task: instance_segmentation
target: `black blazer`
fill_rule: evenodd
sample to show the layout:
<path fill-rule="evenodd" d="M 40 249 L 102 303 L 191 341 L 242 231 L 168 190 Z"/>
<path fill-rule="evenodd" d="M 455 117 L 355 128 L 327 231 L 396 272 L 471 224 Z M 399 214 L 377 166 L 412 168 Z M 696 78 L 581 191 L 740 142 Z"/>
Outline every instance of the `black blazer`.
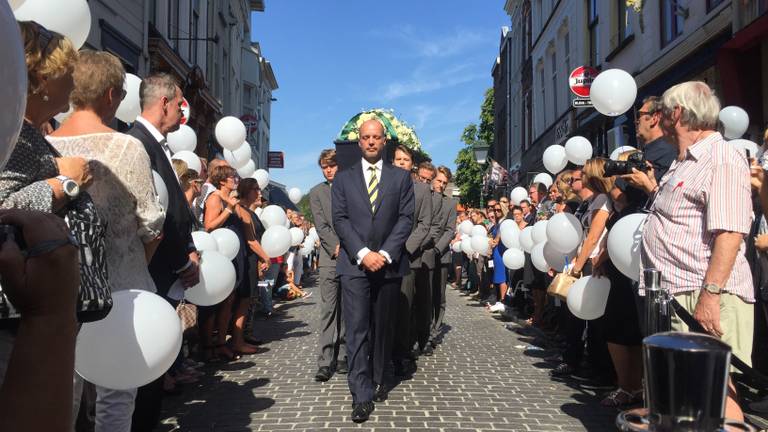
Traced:
<path fill-rule="evenodd" d="M 177 279 L 177 271 L 185 266 L 189 259 L 189 253 L 195 250 L 191 234 L 195 227 L 195 223 L 175 173 L 161 146 L 145 126 L 136 121 L 128 134 L 140 140 L 149 156 L 152 169 L 158 173 L 163 180 L 168 191 L 168 205 L 163 230 L 163 237 L 149 265 L 149 271 L 155 283 L 159 293 L 165 295 L 170 287 Z"/>
<path fill-rule="evenodd" d="M 357 253 L 366 246 L 372 251 L 385 250 L 393 261 L 383 269 L 385 278 L 398 278 L 407 274 L 409 265 L 408 256 L 405 252 L 405 243 L 411 232 L 415 207 L 413 185 L 409 173 L 384 162 L 382 169 L 375 212 L 371 210 L 361 162 L 359 162 L 349 168 L 337 173 L 332 186 L 332 205 L 333 225 L 342 245 L 337 262 L 337 274 L 352 276 L 367 276 L 365 271 L 357 264 Z"/>

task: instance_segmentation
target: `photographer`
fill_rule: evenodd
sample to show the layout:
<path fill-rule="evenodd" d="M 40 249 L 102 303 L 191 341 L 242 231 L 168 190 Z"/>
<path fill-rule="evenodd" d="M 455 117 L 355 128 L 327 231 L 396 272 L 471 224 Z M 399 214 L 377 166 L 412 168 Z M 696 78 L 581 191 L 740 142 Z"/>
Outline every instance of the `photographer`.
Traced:
<path fill-rule="evenodd" d="M 16 225 L 22 234 L 15 239 L 7 238 L 0 246 L 0 273 L 4 292 L 21 315 L 14 345 L 10 356 L 5 380 L 0 390 L 0 431 L 68 431 L 72 424 L 73 382 L 74 359 L 77 323 L 75 316 L 78 286 L 80 281 L 77 250 L 62 219 L 53 214 L 34 211 L 9 210 L 0 212 L 0 224 Z M 18 245 L 20 237 L 25 240 L 27 253 L 26 260 Z M 40 409 L 44 407 L 45 415 L 40 415 Z"/>

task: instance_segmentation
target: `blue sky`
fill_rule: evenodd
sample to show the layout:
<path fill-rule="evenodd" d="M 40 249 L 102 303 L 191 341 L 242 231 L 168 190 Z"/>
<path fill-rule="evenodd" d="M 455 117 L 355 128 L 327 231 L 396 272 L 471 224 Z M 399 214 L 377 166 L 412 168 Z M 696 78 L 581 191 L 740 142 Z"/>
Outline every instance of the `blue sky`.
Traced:
<path fill-rule="evenodd" d="M 272 64 L 280 88 L 272 95 L 279 100 L 272 105 L 271 150 L 285 152 L 285 169 L 271 169 L 271 178 L 290 187 L 300 187 L 304 192 L 323 179 L 316 162 L 320 150 L 334 146 L 332 142 L 345 122 L 361 110 L 381 107 L 394 109 L 397 115 L 415 128 L 424 148 L 436 163 L 454 168 L 454 159 L 462 144 L 459 139 L 462 131 L 468 123 L 477 121 L 484 90 L 492 85 L 491 70 L 497 56 L 501 27 L 510 23 L 503 9 L 503 0 L 462 1 L 456 0 L 321 1 L 315 0 L 266 0 L 266 12 L 252 14 L 252 38 L 260 43 L 264 55 Z"/>

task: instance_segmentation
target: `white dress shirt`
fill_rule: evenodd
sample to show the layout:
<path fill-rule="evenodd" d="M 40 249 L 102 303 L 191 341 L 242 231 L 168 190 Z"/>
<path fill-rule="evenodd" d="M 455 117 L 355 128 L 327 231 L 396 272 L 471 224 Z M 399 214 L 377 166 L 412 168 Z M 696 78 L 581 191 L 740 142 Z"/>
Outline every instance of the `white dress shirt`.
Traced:
<path fill-rule="evenodd" d="M 365 181 L 365 188 L 366 192 L 371 179 L 372 173 L 369 167 L 374 167 L 376 170 L 376 175 L 378 183 L 381 184 L 383 163 L 383 159 L 381 159 L 374 164 L 369 163 L 366 159 L 362 159 L 362 168 Z M 371 250 L 364 246 L 357 254 L 357 264 L 360 265 L 363 259 Z M 392 262 L 389 252 L 382 250 L 377 251 L 386 259 L 390 265 Z"/>
<path fill-rule="evenodd" d="M 152 124 L 147 120 L 141 116 L 137 116 L 136 121 L 142 124 L 150 133 L 157 141 L 161 146 L 171 166 L 173 166 L 172 159 L 172 154 L 167 144 L 166 137 Z"/>

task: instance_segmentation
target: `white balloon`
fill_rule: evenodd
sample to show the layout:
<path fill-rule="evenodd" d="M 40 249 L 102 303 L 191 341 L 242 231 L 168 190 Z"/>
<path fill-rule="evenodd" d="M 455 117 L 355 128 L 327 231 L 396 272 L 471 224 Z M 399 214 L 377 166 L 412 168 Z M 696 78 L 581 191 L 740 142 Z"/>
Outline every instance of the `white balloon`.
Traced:
<path fill-rule="evenodd" d="M 202 172 L 202 166 L 199 156 L 192 152 L 184 150 L 173 154 L 171 159 L 180 160 L 186 162 L 189 169 L 195 170 L 198 174 Z"/>
<path fill-rule="evenodd" d="M 268 228 L 272 226 L 284 226 L 287 219 L 285 211 L 280 207 L 276 205 L 270 205 L 263 209 L 260 218 L 265 227 Z"/>
<path fill-rule="evenodd" d="M 609 69 L 599 73 L 592 83 L 590 89 L 590 98 L 595 109 L 599 112 L 607 116 L 618 116 L 626 112 L 634 105 L 637 94 L 637 86 L 633 77 L 625 71 L 618 69 Z"/>
<path fill-rule="evenodd" d="M 474 227 L 473 223 L 469 220 L 465 220 L 459 224 L 459 230 L 462 234 L 471 235 L 473 227 Z"/>
<path fill-rule="evenodd" d="M 303 195 L 300 189 L 295 187 L 288 190 L 288 196 L 292 203 L 297 204 L 301 201 Z"/>
<path fill-rule="evenodd" d="M 547 234 L 548 220 L 544 220 L 540 221 L 537 221 L 533 227 L 532 238 L 535 244 L 539 244 L 547 241 L 548 236 Z"/>
<path fill-rule="evenodd" d="M 167 211 L 168 205 L 168 191 L 166 186 L 161 176 L 157 172 L 152 170 L 153 178 L 158 200 L 163 209 Z"/>
<path fill-rule="evenodd" d="M 233 260 L 237 255 L 240 250 L 240 240 L 235 232 L 227 228 L 219 228 L 211 232 L 211 235 L 217 243 L 217 251 L 230 260 Z"/>
<path fill-rule="evenodd" d="M 185 298 L 190 302 L 199 306 L 211 306 L 222 302 L 230 295 L 234 288 L 236 283 L 236 271 L 231 259 L 217 251 L 210 250 L 202 252 L 200 260 L 200 280 L 198 284 L 184 291 Z"/>
<path fill-rule="evenodd" d="M 461 251 L 461 241 L 455 241 L 451 246 L 452 251 L 456 253 L 462 252 Z"/>
<path fill-rule="evenodd" d="M 478 236 L 487 236 L 488 232 L 485 226 L 483 225 L 474 225 L 469 235 L 473 237 Z"/>
<path fill-rule="evenodd" d="M 572 214 L 563 212 L 556 214 L 550 218 L 546 227 L 548 243 L 556 250 L 560 252 L 566 253 L 576 248 L 581 244 L 583 233 L 583 228 L 578 218 Z"/>
<path fill-rule="evenodd" d="M 607 242 L 607 247 L 610 259 L 614 266 L 623 274 L 633 280 L 639 281 L 640 275 L 640 254 L 642 235 L 642 230 L 647 214 L 641 213 L 637 213 L 622 217 L 619 221 L 618 220 L 609 232 Z"/>
<path fill-rule="evenodd" d="M 522 187 L 516 187 L 511 191 L 510 196 L 510 201 L 515 205 L 519 205 L 522 200 L 528 199 L 528 193 L 526 189 Z"/>
<path fill-rule="evenodd" d="M 510 220 L 505 220 L 513 223 L 509 226 L 505 227 L 503 223 L 500 229 L 500 238 L 503 245 L 508 248 L 520 248 L 519 238 L 520 234 L 520 230 L 514 222 Z M 510 227 L 514 225 L 514 228 Z"/>
<path fill-rule="evenodd" d="M 11 10 L 15 10 L 23 4 L 24 4 L 26 0 L 9 0 L 9 2 L 8 2 L 11 8 Z"/>
<path fill-rule="evenodd" d="M 285 227 L 290 229 L 292 225 L 292 221 L 290 219 L 286 218 L 284 225 Z"/>
<path fill-rule="evenodd" d="M 283 255 L 288 252 L 291 246 L 291 235 L 289 229 L 283 226 L 276 225 L 268 227 L 262 236 L 261 244 L 267 254 L 271 258 L 275 258 Z"/>
<path fill-rule="evenodd" d="M 575 136 L 567 139 L 565 146 L 566 155 L 569 161 L 577 165 L 583 166 L 586 162 L 586 161 L 592 157 L 593 151 L 592 146 L 588 139 L 581 136 Z"/>
<path fill-rule="evenodd" d="M 255 170 L 255 162 L 252 160 L 248 160 L 245 165 L 241 167 L 236 169 L 238 174 L 241 178 L 246 178 L 250 177 L 254 174 Z"/>
<path fill-rule="evenodd" d="M 540 183 L 544 184 L 547 188 L 548 189 L 552 186 L 553 182 L 553 179 L 549 174 L 545 173 L 538 173 L 534 178 L 533 182 L 536 183 Z"/>
<path fill-rule="evenodd" d="M 139 88 L 142 81 L 140 77 L 130 73 L 126 73 L 123 88 L 126 93 L 126 95 L 120 104 L 115 114 L 118 119 L 126 123 L 133 123 L 140 114 L 141 113 Z"/>
<path fill-rule="evenodd" d="M 571 266 L 576 256 L 577 248 L 567 253 L 560 252 L 560 251 L 553 247 L 549 240 L 544 243 L 543 254 L 548 266 L 558 272 L 563 272 L 566 265 Z"/>
<path fill-rule="evenodd" d="M 311 244 L 307 245 L 309 246 L 304 245 L 306 246 L 301 247 L 300 252 L 301 256 L 304 257 L 309 256 L 314 250 L 314 246 Z"/>
<path fill-rule="evenodd" d="M 255 180 L 256 179 L 260 189 L 263 190 L 268 186 L 269 182 L 269 174 L 267 170 L 261 169 L 257 169 L 252 176 Z"/>
<path fill-rule="evenodd" d="M 199 252 L 206 251 L 218 251 L 218 244 L 215 238 L 209 233 L 205 231 L 195 231 L 191 233 L 195 247 Z"/>
<path fill-rule="evenodd" d="M 471 245 L 473 250 L 485 256 L 490 255 L 491 250 L 489 242 L 490 240 L 485 234 L 480 236 L 471 236 Z"/>
<path fill-rule="evenodd" d="M 636 150 L 636 148 L 631 146 L 623 146 L 616 148 L 610 155 L 609 159 L 616 161 L 618 160 L 620 155 L 623 153 L 631 151 Z"/>
<path fill-rule="evenodd" d="M 521 268 L 524 266 L 525 260 L 524 252 L 522 250 L 515 248 L 510 248 L 505 251 L 502 257 L 505 267 L 512 270 L 516 270 Z"/>
<path fill-rule="evenodd" d="M 533 231 L 533 226 L 527 226 L 520 232 L 519 241 L 521 248 L 526 252 L 531 253 L 532 250 L 535 244 L 532 237 Z"/>
<path fill-rule="evenodd" d="M 470 237 L 466 237 L 468 238 L 464 238 L 461 242 L 461 248 L 464 253 L 469 256 L 471 256 L 474 252 L 473 248 L 472 247 L 472 238 Z"/>
<path fill-rule="evenodd" d="M 298 227 L 294 227 L 289 229 L 289 230 L 291 237 L 291 246 L 297 246 L 301 244 L 304 240 L 305 236 L 303 231 L 299 228 Z"/>
<path fill-rule="evenodd" d="M 546 148 L 542 155 L 542 159 L 545 169 L 553 174 L 557 174 L 565 168 L 568 162 L 568 159 L 566 155 L 566 151 L 564 147 L 560 145 L 551 145 Z"/>
<path fill-rule="evenodd" d="M 309 236 L 311 236 L 315 238 L 316 240 L 320 238 L 319 237 L 316 227 L 311 227 L 309 230 Z"/>
<path fill-rule="evenodd" d="M 532 249 L 530 253 L 531 257 L 531 261 L 535 268 L 542 272 L 548 272 L 550 268 L 544 256 L 543 250 L 545 243 L 540 243 L 535 245 Z"/>
<path fill-rule="evenodd" d="M 235 150 L 239 148 L 246 139 L 246 129 L 242 121 L 236 117 L 232 116 L 225 116 L 216 124 L 215 131 L 215 136 L 217 141 L 224 149 Z"/>
<path fill-rule="evenodd" d="M 186 125 L 180 125 L 178 130 L 172 132 L 167 135 L 167 143 L 172 153 L 175 153 L 183 151 L 187 151 L 194 152 L 197 146 L 197 137 L 195 131 L 190 127 Z"/>
<path fill-rule="evenodd" d="M 113 307 L 107 317 L 99 321 L 84 323 L 78 333 L 75 358 L 75 369 L 83 378 L 97 385 L 111 389 L 122 390 L 140 387 L 153 381 L 164 374 L 174 362 L 180 350 L 182 339 L 181 323 L 175 310 L 166 300 L 151 292 L 132 289 L 112 293 Z"/>
<path fill-rule="evenodd" d="M 467 234 L 463 234 L 463 232 L 460 236 L 461 241 L 462 240 L 471 238 L 471 236 Z"/>
<path fill-rule="evenodd" d="M 728 106 L 723 108 L 722 108 L 719 114 L 719 119 L 723 125 L 724 129 L 724 137 L 728 139 L 734 139 L 741 138 L 747 130 L 749 126 L 749 117 L 746 111 L 737 106 Z"/>
<path fill-rule="evenodd" d="M 18 21 L 35 21 L 49 30 L 62 34 L 70 40 L 77 51 L 86 43 L 91 27 L 91 14 L 87 0 L 26 0 L 13 11 Z"/>
<path fill-rule="evenodd" d="M 71 104 L 66 112 L 61 112 L 53 117 L 59 124 L 61 124 L 74 112 L 74 108 Z"/>
<path fill-rule="evenodd" d="M 257 207 L 254 211 L 261 221 L 261 217 L 263 210 L 263 208 L 259 207 Z"/>
<path fill-rule="evenodd" d="M 578 318 L 585 320 L 594 320 L 604 315 L 611 286 L 609 279 L 601 277 L 597 278 L 587 276 L 578 280 L 570 287 L 567 297 L 567 304 L 571 312 Z"/>
<path fill-rule="evenodd" d="M 252 153 L 250 145 L 248 142 L 244 142 L 239 148 L 233 151 L 226 149 L 223 150 L 224 159 L 228 162 L 230 166 L 236 169 L 240 168 L 246 165 L 250 161 L 252 157 Z"/>
<path fill-rule="evenodd" d="M 728 142 L 736 148 L 736 149 L 747 157 L 755 158 L 759 157 L 760 149 L 758 145 L 754 142 L 749 140 L 743 139 L 733 139 Z"/>
<path fill-rule="evenodd" d="M 508 230 L 514 230 L 519 232 L 520 230 L 517 224 L 511 219 L 504 219 L 501 223 L 499 229 L 499 233 L 503 233 Z"/>

